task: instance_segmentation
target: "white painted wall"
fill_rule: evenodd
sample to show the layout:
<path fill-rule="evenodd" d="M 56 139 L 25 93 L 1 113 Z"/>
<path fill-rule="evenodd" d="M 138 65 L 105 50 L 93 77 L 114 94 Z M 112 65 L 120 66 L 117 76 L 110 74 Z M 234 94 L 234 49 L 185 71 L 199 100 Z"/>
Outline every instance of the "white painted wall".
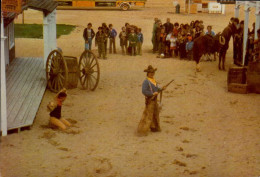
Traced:
<path fill-rule="evenodd" d="M 2 22 L 1 24 L 1 58 L 0 65 L 1 83 L 1 88 L 0 86 L 1 92 L 1 126 L 2 136 L 6 136 L 7 134 L 7 115 L 6 98 L 6 77 L 5 60 L 5 41 L 6 37 L 4 35 L 4 26 Z M 3 18 L 1 13 L 1 21 L 3 21 Z M 1 4 L 2 2 L 2 0 L 1 0 Z"/>

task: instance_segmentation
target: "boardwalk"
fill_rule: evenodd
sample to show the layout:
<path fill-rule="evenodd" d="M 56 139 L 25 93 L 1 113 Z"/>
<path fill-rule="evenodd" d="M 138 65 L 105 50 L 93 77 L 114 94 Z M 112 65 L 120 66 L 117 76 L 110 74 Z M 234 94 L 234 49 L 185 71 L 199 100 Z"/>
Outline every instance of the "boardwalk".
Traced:
<path fill-rule="evenodd" d="M 7 85 L 7 122 L 8 130 L 24 127 L 32 125 L 46 88 L 45 71 L 43 67 L 43 58 L 17 58 L 12 62 L 7 71 L 6 79 Z"/>

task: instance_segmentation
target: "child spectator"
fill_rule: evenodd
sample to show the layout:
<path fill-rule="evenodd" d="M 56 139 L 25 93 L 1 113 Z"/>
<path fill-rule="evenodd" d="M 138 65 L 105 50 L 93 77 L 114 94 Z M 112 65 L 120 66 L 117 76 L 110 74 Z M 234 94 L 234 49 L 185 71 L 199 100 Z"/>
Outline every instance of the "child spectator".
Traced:
<path fill-rule="evenodd" d="M 101 58 L 103 55 L 103 59 L 107 59 L 106 57 L 105 46 L 105 42 L 107 38 L 106 39 L 106 35 L 103 31 L 103 28 L 101 27 L 99 27 L 98 30 L 97 34 L 96 32 L 95 45 L 98 45 L 98 51 L 99 55 L 98 58 Z"/>
<path fill-rule="evenodd" d="M 138 30 L 137 36 L 138 40 L 137 45 L 137 55 L 142 55 L 142 46 L 144 38 L 143 39 L 143 34 L 141 32 L 141 28 L 138 28 L 137 32 Z"/>
<path fill-rule="evenodd" d="M 117 31 L 114 29 L 112 24 L 109 24 L 109 33 L 110 31 L 109 36 L 109 41 L 110 39 L 109 48 L 109 52 L 111 55 L 112 51 L 112 47 L 113 49 L 113 53 L 116 54 L 116 47 L 115 40 L 117 35 Z"/>
<path fill-rule="evenodd" d="M 48 107 L 49 111 L 51 111 L 50 114 L 50 118 L 49 123 L 52 127 L 53 126 L 60 128 L 62 130 L 66 130 L 68 126 L 69 127 L 71 126 L 70 122 L 69 122 L 65 119 L 61 117 L 61 112 L 62 104 L 65 100 L 67 97 L 66 89 L 62 89 L 55 97 L 53 102 L 50 102 L 47 107 Z"/>
<path fill-rule="evenodd" d="M 85 42 L 85 50 L 91 50 L 92 45 L 92 41 L 95 36 L 95 33 L 92 28 L 92 24 L 90 23 L 89 22 L 87 28 L 84 29 L 84 31 L 83 35 Z"/>
<path fill-rule="evenodd" d="M 193 54 L 193 45 L 192 36 L 189 34 L 187 35 L 188 41 L 186 44 L 186 48 L 187 56 L 188 60 L 192 60 Z"/>
<path fill-rule="evenodd" d="M 131 29 L 131 32 L 128 37 L 129 44 L 130 50 L 128 51 L 131 51 L 130 55 L 133 56 L 134 55 L 135 57 L 136 53 L 136 47 L 138 40 L 138 38 L 135 32 L 134 33 L 134 29 Z"/>
<path fill-rule="evenodd" d="M 122 54 L 125 55 L 127 51 L 128 46 L 127 43 L 127 36 L 126 27 L 122 27 L 122 30 L 119 35 L 120 41 L 120 45 L 122 50 Z"/>
<path fill-rule="evenodd" d="M 170 33 L 172 34 L 167 36 L 167 41 L 171 42 L 170 43 L 169 52 L 170 57 L 173 57 L 173 53 L 174 51 L 176 57 L 177 42 L 177 35 L 173 33 Z"/>
<path fill-rule="evenodd" d="M 176 22 L 174 25 L 173 32 L 175 35 L 178 35 L 179 30 L 178 32 L 179 25 L 180 24 Z"/>
<path fill-rule="evenodd" d="M 183 34 L 179 35 L 178 42 L 179 40 L 179 53 L 180 59 L 186 58 L 186 44 L 187 40 L 186 35 L 185 33 L 181 33 Z"/>
<path fill-rule="evenodd" d="M 106 24 L 107 23 L 102 23 L 102 29 L 105 39 L 104 38 L 105 52 L 105 56 L 107 53 L 107 40 L 109 36 L 109 32 L 110 34 L 109 29 Z"/>

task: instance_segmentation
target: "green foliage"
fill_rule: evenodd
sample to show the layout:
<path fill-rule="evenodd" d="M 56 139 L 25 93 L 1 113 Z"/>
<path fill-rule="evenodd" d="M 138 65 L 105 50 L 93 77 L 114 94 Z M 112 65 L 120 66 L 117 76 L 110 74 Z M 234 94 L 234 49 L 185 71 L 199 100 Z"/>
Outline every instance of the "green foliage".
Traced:
<path fill-rule="evenodd" d="M 35 38 L 42 39 L 43 37 L 43 25 L 41 24 L 15 24 L 15 38 Z M 71 33 L 76 27 L 77 26 L 61 24 L 57 24 L 57 38 L 58 38 L 62 35 L 67 35 Z"/>

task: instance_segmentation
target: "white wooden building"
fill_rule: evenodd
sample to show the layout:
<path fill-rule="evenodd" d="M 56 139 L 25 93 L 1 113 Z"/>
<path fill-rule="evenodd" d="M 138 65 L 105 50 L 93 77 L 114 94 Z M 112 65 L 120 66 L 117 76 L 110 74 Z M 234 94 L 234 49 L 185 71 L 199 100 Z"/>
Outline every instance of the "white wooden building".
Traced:
<path fill-rule="evenodd" d="M 7 130 L 18 129 L 32 125 L 41 101 L 46 88 L 45 65 L 48 54 L 54 49 L 56 49 L 56 8 L 58 4 L 52 0 L 28 0 L 26 6 L 22 8 L 24 10 L 28 8 L 42 11 L 43 13 L 44 53 L 42 58 L 33 58 L 29 56 L 25 58 L 18 58 L 15 56 L 14 19 L 17 14 L 11 13 L 5 14 L 5 18 L 1 15 L 1 25 L 1 99 L 0 130 L 0 134 L 3 136 L 7 135 Z"/>
<path fill-rule="evenodd" d="M 248 36 L 248 32 L 249 18 L 249 14 L 252 8 L 255 8 L 255 39 L 257 39 L 257 31 L 260 27 L 260 1 L 236 1 L 235 12 L 235 17 L 240 19 L 239 16 L 239 10 L 242 5 L 244 8 L 245 15 L 244 20 L 244 28 L 243 45 L 243 61 L 242 65 L 244 65 L 245 64 L 246 48 Z"/>

